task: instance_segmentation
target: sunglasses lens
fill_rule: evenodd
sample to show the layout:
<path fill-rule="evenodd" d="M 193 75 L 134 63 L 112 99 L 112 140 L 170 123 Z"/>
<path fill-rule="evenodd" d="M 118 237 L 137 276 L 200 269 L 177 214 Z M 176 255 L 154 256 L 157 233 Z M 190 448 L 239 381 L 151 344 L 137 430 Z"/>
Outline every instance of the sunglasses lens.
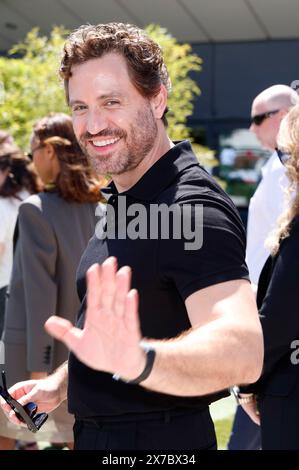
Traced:
<path fill-rule="evenodd" d="M 266 117 L 265 114 L 261 114 L 263 115 L 258 115 L 253 117 L 252 120 L 253 123 L 258 126 L 261 125 L 265 118 Z"/>
<path fill-rule="evenodd" d="M 256 115 L 252 117 L 252 123 L 253 123 L 258 126 L 262 124 L 263 121 L 267 118 L 268 118 L 273 115 L 277 114 L 280 110 L 272 110 L 274 111 L 270 111 L 260 114 Z"/>

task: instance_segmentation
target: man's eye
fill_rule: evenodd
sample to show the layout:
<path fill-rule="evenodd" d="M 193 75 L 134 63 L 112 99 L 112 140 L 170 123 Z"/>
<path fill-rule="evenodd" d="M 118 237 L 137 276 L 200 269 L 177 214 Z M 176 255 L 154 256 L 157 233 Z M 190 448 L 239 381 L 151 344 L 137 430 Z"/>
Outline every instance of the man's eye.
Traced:
<path fill-rule="evenodd" d="M 86 107 L 85 105 L 76 105 L 74 106 L 73 106 L 72 110 L 74 113 L 78 113 L 83 111 L 87 108 Z"/>
<path fill-rule="evenodd" d="M 114 106 L 119 104 L 119 101 L 115 100 L 110 100 L 106 102 L 106 106 Z"/>

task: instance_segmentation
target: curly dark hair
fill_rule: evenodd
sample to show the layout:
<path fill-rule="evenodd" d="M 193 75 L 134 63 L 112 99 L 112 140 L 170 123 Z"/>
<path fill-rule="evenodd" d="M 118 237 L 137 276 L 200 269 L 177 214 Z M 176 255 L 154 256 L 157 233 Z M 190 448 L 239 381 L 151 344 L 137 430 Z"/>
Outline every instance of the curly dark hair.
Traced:
<path fill-rule="evenodd" d="M 22 189 L 26 189 L 31 195 L 42 190 L 42 186 L 31 161 L 15 144 L 5 143 L 0 146 L 0 170 L 3 172 L 7 171 L 7 176 L 0 189 L 0 197 L 14 197 L 18 198 L 18 194 Z"/>
<path fill-rule="evenodd" d="M 60 74 L 64 81 L 67 102 L 69 102 L 68 85 L 68 81 L 72 74 L 72 66 L 83 63 L 91 59 L 98 58 L 108 53 L 113 52 L 119 53 L 123 55 L 127 63 L 129 75 L 134 85 L 141 95 L 147 98 L 151 98 L 157 95 L 160 89 L 162 83 L 169 93 L 171 87 L 170 78 L 163 58 L 162 51 L 159 45 L 149 38 L 145 31 L 133 25 L 120 23 L 107 23 L 109 24 L 88 25 L 84 25 L 71 33 L 65 44 L 60 69 Z M 167 125 L 166 113 L 168 109 L 166 107 L 162 119 L 165 125 Z"/>
<path fill-rule="evenodd" d="M 71 117 L 63 113 L 51 113 L 36 122 L 33 128 L 33 138 L 42 146 L 49 144 L 53 146 L 60 165 L 60 171 L 55 182 L 55 186 L 51 189 L 45 189 L 58 192 L 61 197 L 68 201 L 73 201 L 81 203 L 86 202 L 97 202 L 103 199 L 101 192 L 101 188 L 104 184 L 104 179 L 99 179 L 94 173 L 90 166 L 86 156 L 83 154 L 81 149 L 77 142 L 74 132 Z"/>

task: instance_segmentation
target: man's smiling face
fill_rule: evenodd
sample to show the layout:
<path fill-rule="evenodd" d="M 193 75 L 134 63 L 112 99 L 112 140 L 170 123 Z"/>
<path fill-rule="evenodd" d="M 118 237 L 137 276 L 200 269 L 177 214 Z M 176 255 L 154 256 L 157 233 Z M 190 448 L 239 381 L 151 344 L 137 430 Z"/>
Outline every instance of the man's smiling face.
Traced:
<path fill-rule="evenodd" d="M 70 105 L 72 110 L 74 131 L 81 147 L 98 174 L 121 174 L 136 168 L 153 147 L 157 134 L 157 123 L 153 113 L 150 100 L 143 97 L 135 87 L 129 75 L 127 65 L 123 56 L 117 53 L 108 53 L 99 58 L 92 59 L 86 62 L 72 67 L 72 75 L 69 80 L 68 88 Z"/>

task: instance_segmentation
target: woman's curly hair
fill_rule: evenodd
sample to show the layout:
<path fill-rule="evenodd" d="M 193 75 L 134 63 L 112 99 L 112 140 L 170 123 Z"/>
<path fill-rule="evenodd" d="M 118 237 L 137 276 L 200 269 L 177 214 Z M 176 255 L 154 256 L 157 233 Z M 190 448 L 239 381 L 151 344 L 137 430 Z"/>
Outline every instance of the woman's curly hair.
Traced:
<path fill-rule="evenodd" d="M 286 197 L 287 207 L 277 221 L 277 226 L 268 237 L 267 242 L 267 246 L 270 248 L 272 255 L 277 253 L 282 240 L 289 236 L 291 229 L 293 220 L 299 213 L 299 193 L 298 189 L 299 177 L 299 105 L 295 105 L 288 113 L 281 122 L 280 128 L 277 139 L 278 148 L 289 154 L 289 158 L 285 164 L 287 175 L 291 184 L 286 191 Z"/>

